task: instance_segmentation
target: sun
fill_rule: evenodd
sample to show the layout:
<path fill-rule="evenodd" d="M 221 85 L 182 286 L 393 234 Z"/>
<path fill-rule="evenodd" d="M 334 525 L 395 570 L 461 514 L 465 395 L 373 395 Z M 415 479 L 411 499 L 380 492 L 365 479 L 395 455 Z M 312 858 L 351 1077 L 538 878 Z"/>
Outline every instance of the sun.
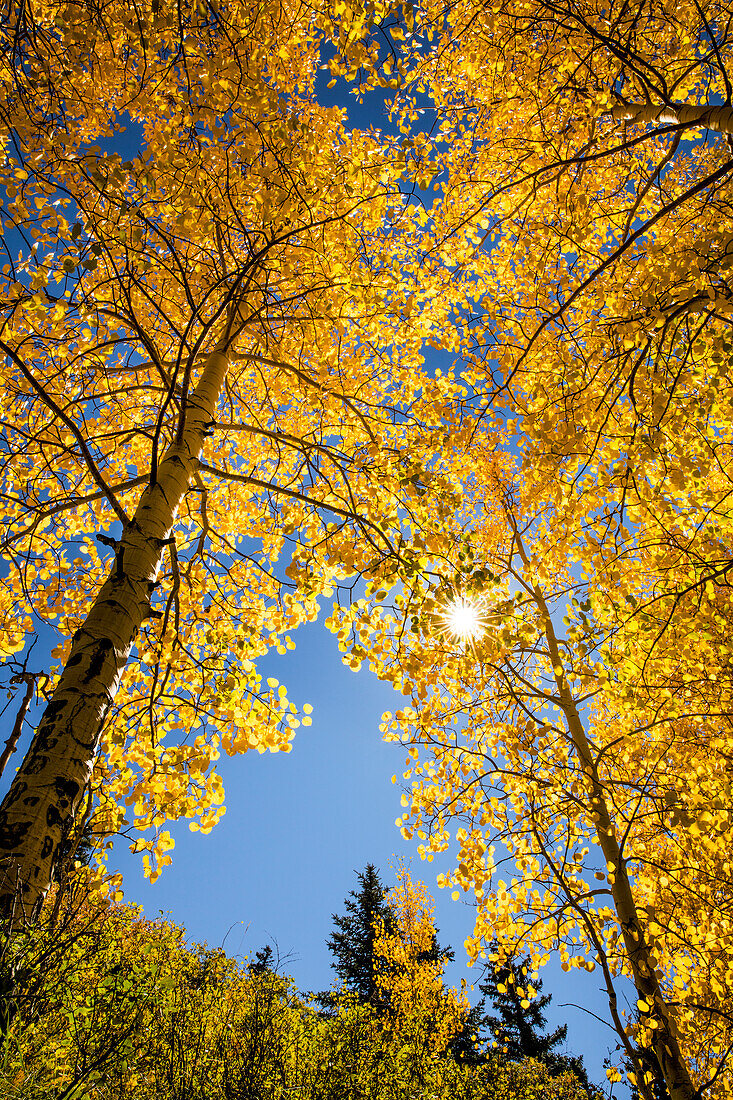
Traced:
<path fill-rule="evenodd" d="M 462 642 L 474 642 L 482 637 L 486 629 L 486 624 L 481 602 L 457 595 L 440 613 L 440 620 L 444 631 Z"/>

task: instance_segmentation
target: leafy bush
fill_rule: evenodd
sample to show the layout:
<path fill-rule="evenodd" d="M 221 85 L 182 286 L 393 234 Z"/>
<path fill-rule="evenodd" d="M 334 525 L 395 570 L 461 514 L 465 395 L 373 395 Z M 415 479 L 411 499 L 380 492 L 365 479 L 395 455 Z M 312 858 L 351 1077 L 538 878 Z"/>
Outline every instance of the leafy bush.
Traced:
<path fill-rule="evenodd" d="M 265 965 L 232 959 L 222 951 L 186 943 L 183 929 L 167 920 L 145 920 L 137 907 L 90 901 L 77 889 L 54 910 L 52 897 L 38 924 L 4 934 L 0 959 L 2 1034 L 0 1094 L 16 1100 L 284 1100 L 296 1094 L 301 1100 L 438 1100 L 580 1100 L 586 1095 L 571 1073 L 551 1080 L 545 1067 L 533 1061 L 465 1067 L 420 1039 L 420 1029 L 402 1013 L 387 1016 L 351 993 L 335 997 L 332 1013 L 325 1014 L 296 990 L 291 980 Z"/>

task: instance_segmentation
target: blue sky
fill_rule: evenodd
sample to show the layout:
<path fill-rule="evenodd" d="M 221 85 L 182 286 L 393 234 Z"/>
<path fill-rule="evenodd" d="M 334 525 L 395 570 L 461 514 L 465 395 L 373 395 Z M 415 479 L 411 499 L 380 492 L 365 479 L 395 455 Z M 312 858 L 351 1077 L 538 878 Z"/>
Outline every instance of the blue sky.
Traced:
<path fill-rule="evenodd" d="M 456 960 L 447 973 L 451 984 L 478 979 L 478 971 L 466 966 L 463 942 L 473 928 L 473 909 L 436 888 L 437 873 L 448 868 L 448 861 L 420 862 L 412 841 L 404 841 L 394 821 L 401 814 L 399 777 L 405 759 L 401 747 L 383 742 L 377 728 L 382 712 L 405 701 L 365 669 L 356 674 L 342 664 L 335 640 L 319 622 L 295 633 L 296 649 L 284 657 L 268 656 L 262 669 L 287 685 L 289 698 L 314 704 L 313 725 L 297 731 L 291 754 L 250 754 L 220 761 L 227 792 L 227 814 L 209 835 L 191 834 L 185 823 L 171 829 L 176 840 L 172 863 L 152 886 L 143 879 L 140 858 L 129 854 L 124 843 L 119 843 L 111 864 L 124 872 L 126 899 L 142 903 L 149 918 L 162 911 L 185 926 L 190 939 L 224 946 L 231 954 L 252 954 L 269 941 L 280 951 L 283 972 L 291 974 L 302 991 L 328 989 L 334 977 L 325 943 L 332 930 L 331 914 L 343 911 L 343 899 L 356 885 L 356 873 L 370 861 L 379 867 L 386 886 L 395 880 L 390 865 L 398 855 L 411 860 L 411 874 L 425 882 L 435 898 L 440 943 L 455 948 Z M 596 975 L 565 975 L 558 967 L 548 966 L 543 973 L 544 991 L 554 995 L 548 1016 L 552 1025 L 568 1022 L 568 1052 L 583 1054 L 592 1079 L 604 1081 L 603 1058 L 615 1043 L 613 1033 L 582 1010 L 562 1005 L 572 1001 L 604 1017 L 604 1002 Z"/>
<path fill-rule="evenodd" d="M 383 711 L 401 705 L 405 700 L 365 668 L 356 674 L 342 664 L 335 637 L 319 622 L 306 625 L 293 635 L 297 648 L 282 658 L 272 653 L 260 663 L 264 674 L 278 677 L 298 705 L 309 701 L 314 707 L 312 727 L 298 729 L 290 754 L 250 753 L 218 762 L 226 787 L 227 813 L 210 834 L 191 833 L 185 821 L 170 827 L 176 842 L 172 863 L 152 886 L 143 876 L 141 857 L 130 854 L 126 839 L 117 838 L 109 869 L 123 872 L 126 901 L 141 904 L 148 919 L 162 914 L 185 927 L 188 938 L 244 957 L 271 942 L 281 959 L 281 971 L 292 976 L 301 991 L 328 989 L 334 977 L 326 941 L 332 930 L 331 914 L 343 912 L 343 900 L 356 885 L 356 875 L 369 861 L 377 865 L 385 885 L 393 884 L 396 857 L 408 860 L 413 878 L 424 881 L 435 900 L 440 944 L 453 947 L 457 957 L 446 973 L 449 984 L 479 981 L 479 968 L 468 969 L 462 943 L 473 930 L 473 908 L 435 887 L 437 874 L 451 865 L 447 857 L 421 863 L 413 841 L 404 841 L 394 821 L 403 812 L 400 803 L 403 748 L 383 742 L 377 728 Z M 615 1034 L 602 1021 L 608 1013 L 596 974 L 565 974 L 551 963 L 541 972 L 544 988 L 554 999 L 547 1012 L 549 1028 L 568 1023 L 568 1053 L 583 1054 L 591 1079 L 604 1083 L 603 1058 L 615 1047 Z M 0 784 L 3 795 L 30 742 L 30 725 Z M 41 668 L 54 637 L 44 629 L 29 668 Z M 0 719 L 0 744 L 9 736 L 19 696 Z"/>

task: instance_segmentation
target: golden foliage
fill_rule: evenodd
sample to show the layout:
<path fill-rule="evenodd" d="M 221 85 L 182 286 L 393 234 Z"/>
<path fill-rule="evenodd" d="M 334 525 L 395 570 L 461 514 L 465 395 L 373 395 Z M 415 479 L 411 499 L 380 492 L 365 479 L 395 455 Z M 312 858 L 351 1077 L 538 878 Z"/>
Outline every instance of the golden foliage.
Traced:
<path fill-rule="evenodd" d="M 730 1095 L 731 989 L 729 950 L 730 865 L 725 840 L 729 807 L 730 646 L 729 629 L 731 388 L 730 179 L 730 14 L 724 5 L 661 5 L 500 3 L 423 6 L 415 15 L 416 38 L 401 45 L 401 91 L 395 106 L 416 185 L 438 190 L 429 218 L 461 297 L 453 337 L 477 411 L 475 425 L 445 457 L 445 473 L 465 490 L 454 522 L 454 553 L 387 607 L 354 617 L 354 633 L 375 632 L 373 667 L 407 695 L 410 704 L 384 719 L 385 734 L 407 746 L 404 830 L 427 859 L 451 846 L 457 862 L 444 883 L 475 898 L 478 924 L 468 947 L 476 958 L 496 936 L 504 953 L 529 950 L 537 964 L 558 951 L 564 967 L 599 968 L 629 1061 L 637 1047 L 655 1052 L 674 1098 Z M 470 646 L 453 644 L 435 629 L 451 598 L 480 599 L 487 631 Z M 620 974 L 636 983 L 638 1020 L 622 1017 L 615 989 Z M 435 109 L 432 135 L 412 133 L 422 113 Z"/>
<path fill-rule="evenodd" d="M 127 802 L 157 866 L 166 860 L 165 820 L 190 815 L 206 830 L 220 813 L 221 790 L 212 767 L 219 752 L 287 748 L 299 716 L 278 683 L 261 684 L 255 659 L 290 635 L 347 576 L 365 575 L 366 594 L 328 617 L 353 668 L 365 660 L 410 699 L 382 727 L 407 748 L 404 829 L 427 859 L 454 844 L 457 864 L 443 884 L 471 893 L 478 909 L 472 956 L 496 937 L 500 952 L 529 951 L 536 964 L 558 950 L 564 967 L 600 968 L 620 1038 L 648 1097 L 635 1047 L 655 1052 L 674 1100 L 731 1096 L 730 756 L 731 385 L 731 13 L 720 2 L 639 5 L 465 0 L 374 11 L 393 48 L 381 55 L 368 10 L 342 2 L 318 14 L 287 8 L 184 9 L 185 34 L 150 7 L 144 28 L 163 18 L 159 52 L 113 6 L 104 29 L 64 14 L 50 50 L 20 36 L 24 64 L 0 69 L 13 141 L 2 167 L 12 256 L 6 266 L 3 326 L 8 571 L 0 590 L 5 654 L 19 651 L 37 613 L 72 633 L 82 622 L 109 567 L 90 534 L 133 511 L 165 445 L 186 435 L 186 402 L 203 360 L 224 339 L 229 360 L 212 427 L 179 502 L 174 550 L 160 556 L 159 620 L 145 620 L 124 668 L 96 776 L 110 830 L 119 826 Z M 322 35 L 331 28 L 338 42 L 332 72 L 400 90 L 392 109 L 403 143 L 345 129 L 340 112 L 323 110 L 311 94 Z M 437 629 L 447 601 L 480 598 L 488 629 L 467 648 Z M 88 146 L 124 121 L 144 126 L 145 153 L 128 162 Z M 425 343 L 459 355 L 461 380 L 424 369 Z M 615 985 L 622 975 L 636 984 L 638 1021 L 620 1013 Z M 48 31 L 60 9 L 38 8 L 38 26 Z M 407 180 L 422 204 L 401 201 Z M 63 88 L 67 64 L 81 75 Z"/>
<path fill-rule="evenodd" d="M 394 928 L 389 932 L 381 920 L 374 943 L 374 956 L 380 961 L 377 967 L 377 982 L 382 999 L 390 1007 L 385 1026 L 409 1041 L 410 1049 L 423 1048 L 436 1054 L 442 1054 L 448 1050 L 450 1041 L 460 1030 L 463 1018 L 469 1007 L 465 993 L 443 987 L 445 959 L 438 956 L 435 928 L 433 918 L 434 904 L 422 882 L 414 882 L 405 866 L 398 869 L 398 884 L 389 891 L 386 900 L 394 914 Z"/>
<path fill-rule="evenodd" d="M 419 1085 L 432 1096 L 463 1100 L 582 1100 L 579 1084 L 570 1074 L 552 1080 L 543 1066 L 530 1061 L 509 1066 L 461 1067 L 420 1038 L 415 1005 L 405 1006 L 400 1029 L 385 1029 L 378 1010 L 344 996 L 332 1014 L 323 1014 L 299 995 L 291 980 L 265 967 L 227 957 L 223 951 L 186 943 L 182 928 L 164 920 L 147 921 L 134 907 L 92 905 L 67 897 L 51 924 L 47 912 L 38 924 L 3 941 L 0 962 L 3 968 L 0 1087 L 11 1100 L 36 1100 L 63 1093 L 107 1100 L 174 1100 L 184 1094 L 206 1100 L 227 1100 L 244 1094 L 268 1100 L 284 1100 L 295 1091 L 306 1100 L 355 1100 L 366 1095 L 376 1100 L 407 1100 Z"/>
<path fill-rule="evenodd" d="M 444 490 L 426 471 L 439 438 L 434 427 L 457 388 L 445 379 L 431 379 L 423 366 L 421 343 L 443 323 L 449 305 L 433 293 L 431 269 L 422 263 L 418 221 L 398 196 L 401 162 L 375 133 L 347 130 L 341 111 L 319 107 L 311 91 L 326 17 L 299 7 L 250 10 L 231 3 L 181 9 L 180 22 L 153 6 L 133 27 L 123 5 L 81 23 L 72 8 L 34 7 L 35 34 L 17 39 L 24 63 L 0 70 L 7 93 L 7 153 L 1 165 L 7 261 L 2 270 L 2 347 L 6 445 L 3 464 L 5 570 L 0 585 L 3 653 L 19 652 L 40 618 L 60 631 L 51 701 L 24 769 L 4 802 L 5 850 L 19 868 L 31 908 L 48 883 L 52 856 L 89 782 L 98 798 L 97 828 L 112 833 L 132 825 L 152 879 L 171 858 L 166 822 L 183 817 L 207 832 L 223 813 L 224 789 L 214 766 L 221 752 L 288 751 L 295 729 L 311 721 L 274 678 L 264 683 L 255 663 L 264 652 L 294 648 L 291 631 L 318 614 L 319 600 L 347 576 L 418 568 L 407 537 L 418 531 L 424 548 L 439 549 L 442 518 L 430 505 Z M 128 126 L 140 148 L 129 160 L 95 145 Z M 40 800 L 31 819 L 18 801 L 32 786 Z"/>

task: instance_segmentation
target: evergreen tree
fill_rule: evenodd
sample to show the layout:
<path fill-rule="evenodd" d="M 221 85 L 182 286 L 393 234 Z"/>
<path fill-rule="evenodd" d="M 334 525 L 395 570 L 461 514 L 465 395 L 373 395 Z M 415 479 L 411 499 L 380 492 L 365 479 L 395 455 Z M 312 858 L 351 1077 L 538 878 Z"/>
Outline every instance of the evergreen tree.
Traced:
<path fill-rule="evenodd" d="M 486 1021 L 485 1012 L 485 997 L 482 997 L 465 1015 L 460 1030 L 451 1040 L 448 1045 L 447 1051 L 459 1065 L 472 1066 L 484 1065 L 488 1059 L 488 1054 L 484 1051 L 481 1033 Z"/>
<path fill-rule="evenodd" d="M 478 986 L 484 996 L 482 1002 L 489 998 L 497 1015 L 485 1015 L 482 1022 L 493 1034 L 498 1044 L 500 1056 L 504 1061 L 521 1061 L 526 1058 L 532 1058 L 545 1064 L 553 1075 L 571 1071 L 579 1080 L 590 1097 L 597 1092 L 589 1082 L 581 1056 L 569 1056 L 556 1053 L 556 1048 L 566 1040 L 568 1025 L 561 1025 L 548 1034 L 546 1030 L 546 1019 L 543 1009 L 551 1002 L 551 995 L 541 995 L 542 981 L 538 979 L 532 982 L 537 995 L 530 999 L 526 996 L 529 980 L 529 962 L 526 958 L 510 961 L 500 966 L 489 963 L 487 980 Z"/>
<path fill-rule="evenodd" d="M 647 1047 L 646 1049 L 637 1048 L 637 1055 L 642 1069 L 647 1075 L 651 1075 L 651 1089 L 654 1100 L 670 1100 L 669 1092 L 658 1060 L 653 1050 Z M 641 1100 L 641 1094 L 637 1084 L 633 1084 L 630 1088 L 631 1100 Z M 628 1072 L 632 1070 L 631 1060 L 625 1059 L 625 1067 Z M 636 1021 L 639 1022 L 639 1014 L 635 1013 Z"/>
<path fill-rule="evenodd" d="M 654 1100 L 670 1100 L 670 1095 L 657 1057 L 653 1050 L 649 1049 L 641 1053 L 641 1061 L 645 1071 L 652 1074 L 652 1088 Z M 632 1087 L 631 1093 L 632 1100 L 636 1100 L 640 1095 L 638 1088 Z"/>
<path fill-rule="evenodd" d="M 374 865 L 368 863 L 364 871 L 357 874 L 359 890 L 351 891 L 345 901 L 346 914 L 342 916 L 332 915 L 335 928 L 327 943 L 335 960 L 331 965 L 346 988 L 356 993 L 361 1001 L 379 1007 L 383 1007 L 378 986 L 379 960 L 375 957 L 374 948 L 377 922 L 382 921 L 387 932 L 393 933 L 395 925 L 393 912 L 386 902 L 387 889 L 382 885 L 378 871 Z"/>
<path fill-rule="evenodd" d="M 331 964 L 346 988 L 356 993 L 361 1001 L 380 1007 L 386 1007 L 378 988 L 377 978 L 385 962 L 376 957 L 374 950 L 377 925 L 382 924 L 388 936 L 396 932 L 394 912 L 386 900 L 389 891 L 381 882 L 378 870 L 373 864 L 367 864 L 365 870 L 357 874 L 359 889 L 351 892 L 345 900 L 346 915 L 342 916 L 332 915 L 336 929 L 326 943 L 336 960 Z M 455 956 L 451 947 L 443 948 L 438 942 L 436 929 L 432 937 L 430 947 L 417 956 L 416 962 L 451 962 Z"/>
<path fill-rule="evenodd" d="M 272 946 L 268 944 L 265 947 L 257 951 L 253 962 L 249 963 L 248 969 L 250 974 L 255 975 L 261 975 L 266 973 L 275 971 L 275 961 Z"/>
<path fill-rule="evenodd" d="M 528 970 L 526 960 L 512 960 L 500 966 L 489 963 L 487 980 L 479 986 L 482 993 L 489 998 L 497 1015 L 487 1015 L 484 1022 L 493 1032 L 502 1052 L 507 1060 L 518 1061 L 528 1056 L 546 1063 L 551 1057 L 556 1047 L 566 1039 L 567 1025 L 562 1025 L 549 1034 L 545 1033 L 546 1020 L 543 1010 L 551 1000 L 551 995 L 540 996 L 542 981 L 532 983 L 539 994 L 527 1003 Z"/>

